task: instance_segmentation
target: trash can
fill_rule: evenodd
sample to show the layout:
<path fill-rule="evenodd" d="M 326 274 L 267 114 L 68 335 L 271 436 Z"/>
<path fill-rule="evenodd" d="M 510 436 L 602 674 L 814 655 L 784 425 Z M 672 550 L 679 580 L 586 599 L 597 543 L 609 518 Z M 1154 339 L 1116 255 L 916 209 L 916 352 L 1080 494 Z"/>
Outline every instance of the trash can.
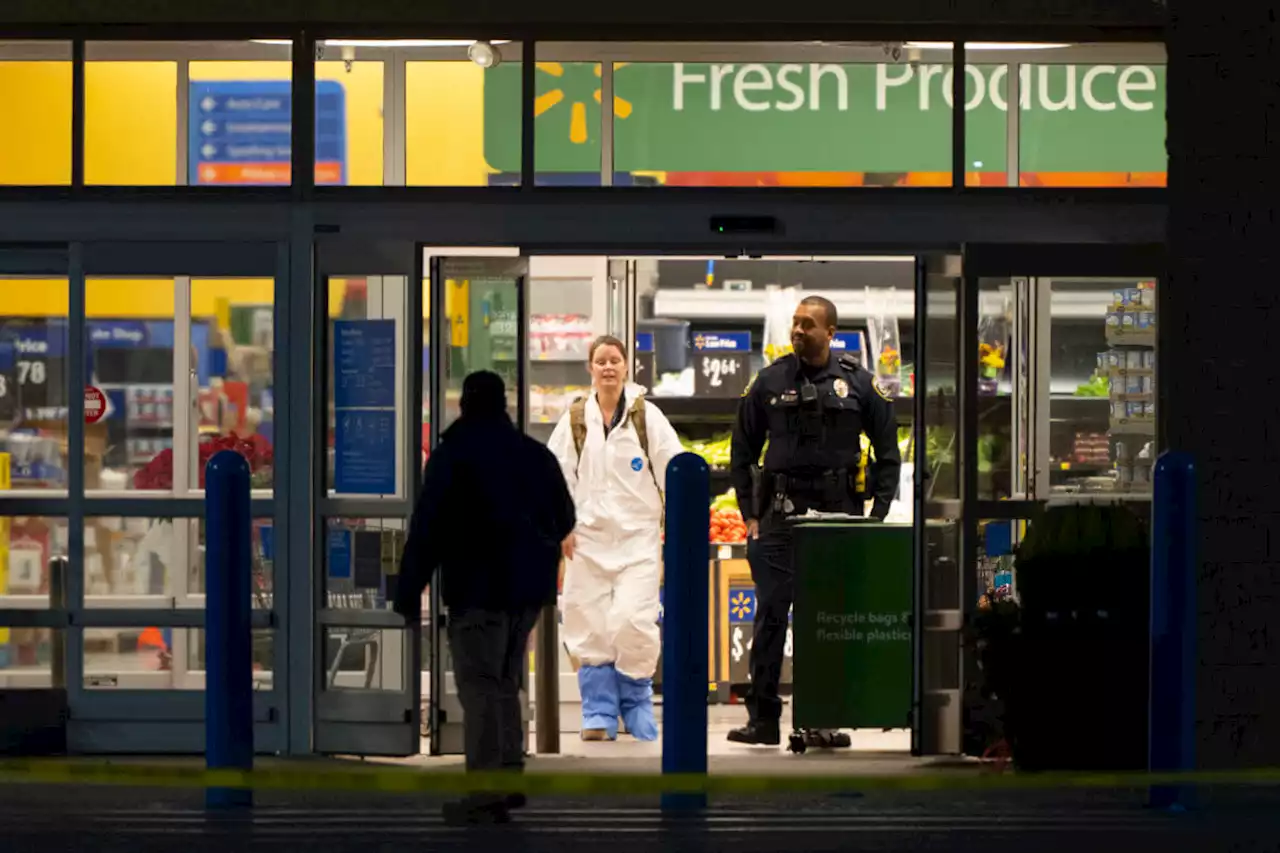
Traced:
<path fill-rule="evenodd" d="M 913 537 L 911 524 L 889 524 L 851 517 L 838 520 L 796 521 L 793 548 L 796 585 L 793 618 L 793 716 L 795 729 L 909 728 L 912 700 Z"/>

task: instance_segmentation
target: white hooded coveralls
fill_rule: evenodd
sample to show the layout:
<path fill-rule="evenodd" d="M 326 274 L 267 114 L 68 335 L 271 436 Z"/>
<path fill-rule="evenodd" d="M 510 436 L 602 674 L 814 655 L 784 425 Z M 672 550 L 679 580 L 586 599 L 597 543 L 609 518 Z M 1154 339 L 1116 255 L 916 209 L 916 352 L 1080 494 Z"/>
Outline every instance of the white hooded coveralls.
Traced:
<path fill-rule="evenodd" d="M 633 679 L 653 678 L 660 652 L 659 607 L 662 502 L 667 464 L 684 449 L 674 429 L 656 405 L 644 401 L 649 457 L 647 461 L 629 413 L 642 388 L 629 382 L 624 390 L 627 415 L 606 438 L 605 421 L 593 390 L 585 408 L 586 435 L 580 460 L 574 446 L 569 412 L 560 419 L 547 445 L 559 461 L 574 498 L 577 517 L 575 558 L 566 563 L 562 601 L 563 637 L 570 654 L 587 667 L 613 663 L 619 673 Z"/>

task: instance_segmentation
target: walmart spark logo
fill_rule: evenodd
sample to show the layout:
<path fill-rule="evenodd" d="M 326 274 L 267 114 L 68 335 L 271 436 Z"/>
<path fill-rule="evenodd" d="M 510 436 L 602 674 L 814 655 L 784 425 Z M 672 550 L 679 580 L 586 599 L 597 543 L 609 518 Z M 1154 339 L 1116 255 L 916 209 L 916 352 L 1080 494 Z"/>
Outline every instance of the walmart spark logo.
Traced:
<path fill-rule="evenodd" d="M 745 621 L 753 615 L 754 607 L 754 596 L 743 590 L 739 590 L 731 595 L 730 600 L 730 611 L 735 619 L 741 621 Z"/>
<path fill-rule="evenodd" d="M 534 111 L 535 117 L 540 117 L 567 100 L 570 106 L 569 127 L 569 140 L 574 144 L 586 144 L 589 137 L 587 114 L 587 100 L 592 99 L 599 105 L 602 100 L 602 91 L 597 81 L 602 75 L 601 65 L 597 63 L 591 65 L 595 81 L 586 74 L 586 63 L 569 63 L 567 67 L 561 62 L 537 62 L 537 68 L 560 84 L 535 98 Z M 626 119 L 632 114 L 633 108 L 630 102 L 615 95 L 612 100 L 615 119 Z M 615 71 L 629 63 L 614 63 Z"/>

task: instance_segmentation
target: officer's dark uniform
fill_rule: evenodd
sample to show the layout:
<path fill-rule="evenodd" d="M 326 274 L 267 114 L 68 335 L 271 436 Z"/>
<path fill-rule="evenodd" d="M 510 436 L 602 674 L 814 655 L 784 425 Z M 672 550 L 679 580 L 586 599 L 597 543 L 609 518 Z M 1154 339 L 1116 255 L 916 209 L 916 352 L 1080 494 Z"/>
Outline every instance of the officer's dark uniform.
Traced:
<path fill-rule="evenodd" d="M 901 463 L 893 404 L 876 383 L 874 377 L 851 356 L 831 353 L 826 367 L 812 368 L 792 353 L 765 367 L 740 403 L 732 439 L 731 478 L 745 518 L 759 520 L 759 538 L 748 543 L 748 558 L 757 595 L 751 662 L 751 686 L 747 701 L 750 724 L 741 734 L 760 728 L 772 742 L 783 708 L 778 692 L 788 618 L 795 592 L 791 550 L 791 528 L 783 518 L 812 510 L 862 515 L 866 496 L 858 486 L 862 432 L 868 434 L 876 462 L 866 471 L 865 489 L 874 500 L 872 516 L 883 520 L 898 487 Z M 758 484 L 752 475 L 767 437 L 769 442 Z"/>

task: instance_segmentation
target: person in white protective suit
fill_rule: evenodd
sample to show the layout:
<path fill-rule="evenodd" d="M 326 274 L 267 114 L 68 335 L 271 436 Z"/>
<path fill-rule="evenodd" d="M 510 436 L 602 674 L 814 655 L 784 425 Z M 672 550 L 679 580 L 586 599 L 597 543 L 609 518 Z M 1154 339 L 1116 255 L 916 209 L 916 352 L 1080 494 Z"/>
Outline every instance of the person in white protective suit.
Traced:
<path fill-rule="evenodd" d="M 577 662 L 583 714 L 583 740 L 615 740 L 620 716 L 628 732 L 640 740 L 656 740 L 658 733 L 652 706 L 652 682 L 660 652 L 659 607 L 661 536 L 667 464 L 683 450 L 676 432 L 658 408 L 644 398 L 644 388 L 629 382 L 625 344 L 609 335 L 594 340 L 588 357 L 593 391 L 575 402 L 557 425 L 547 445 L 559 461 L 576 503 L 577 527 L 565 545 L 562 609 L 563 633 L 568 652 Z"/>

